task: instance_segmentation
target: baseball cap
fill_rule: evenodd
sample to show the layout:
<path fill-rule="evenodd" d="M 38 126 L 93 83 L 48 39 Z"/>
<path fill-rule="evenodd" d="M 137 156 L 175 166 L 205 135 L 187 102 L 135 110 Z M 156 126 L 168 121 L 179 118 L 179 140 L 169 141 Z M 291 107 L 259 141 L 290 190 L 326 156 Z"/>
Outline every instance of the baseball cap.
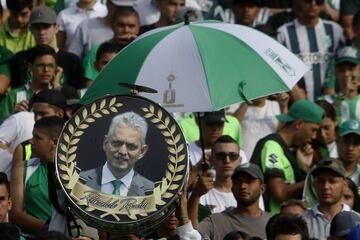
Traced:
<path fill-rule="evenodd" d="M 203 112 L 199 113 L 200 117 L 204 122 L 209 123 L 221 123 L 228 122 L 226 118 L 225 111 L 223 108 L 222 110 L 211 112 Z"/>
<path fill-rule="evenodd" d="M 360 64 L 360 53 L 357 48 L 351 46 L 347 46 L 338 50 L 335 60 L 337 64 L 345 62 L 348 62 L 356 64 Z"/>
<path fill-rule="evenodd" d="M 40 23 L 51 24 L 55 24 L 56 22 L 56 14 L 52 8 L 45 6 L 40 6 L 35 8 L 34 8 L 31 13 L 30 20 L 30 24 Z"/>
<path fill-rule="evenodd" d="M 45 103 L 64 109 L 66 106 L 66 99 L 64 95 L 59 91 L 52 89 L 46 89 L 41 91 L 36 94 L 34 94 L 30 101 L 30 102 L 31 107 L 34 103 Z"/>
<path fill-rule="evenodd" d="M 66 100 L 66 105 L 69 106 L 74 105 L 79 103 L 80 99 L 80 98 L 75 88 L 72 87 L 67 85 L 63 85 L 60 91 L 64 96 Z"/>
<path fill-rule="evenodd" d="M 321 160 L 317 165 L 311 172 L 311 174 L 315 177 L 318 173 L 319 171 L 324 170 L 330 170 L 340 175 L 341 177 L 346 178 L 345 171 L 344 167 L 341 161 L 337 159 L 328 158 L 328 159 Z"/>
<path fill-rule="evenodd" d="M 244 163 L 246 164 L 242 164 L 235 169 L 234 172 L 232 176 L 233 179 L 237 177 L 240 173 L 245 173 L 253 177 L 253 178 L 260 179 L 263 183 L 264 181 L 264 176 L 261 170 L 258 165 L 251 163 Z"/>
<path fill-rule="evenodd" d="M 135 0 L 111 0 L 112 3 L 117 6 L 129 7 L 133 7 L 135 2 Z"/>
<path fill-rule="evenodd" d="M 339 213 L 332 219 L 330 227 L 330 235 L 332 236 L 336 236 L 340 237 L 345 236 L 350 233 L 351 229 L 355 226 L 359 224 L 360 224 L 360 214 L 350 211 L 343 211 Z"/>
<path fill-rule="evenodd" d="M 290 122 L 294 121 L 298 119 L 302 120 L 305 122 L 321 123 L 323 119 L 324 114 L 324 110 L 318 105 L 315 103 L 308 100 L 299 100 L 297 101 L 291 105 L 287 114 L 281 114 L 276 116 L 277 119 L 281 122 Z"/>
<path fill-rule="evenodd" d="M 340 137 L 342 137 L 348 134 L 353 133 L 354 133 L 360 136 L 360 122 L 356 120 L 347 120 L 340 125 L 340 129 L 339 133 Z"/>

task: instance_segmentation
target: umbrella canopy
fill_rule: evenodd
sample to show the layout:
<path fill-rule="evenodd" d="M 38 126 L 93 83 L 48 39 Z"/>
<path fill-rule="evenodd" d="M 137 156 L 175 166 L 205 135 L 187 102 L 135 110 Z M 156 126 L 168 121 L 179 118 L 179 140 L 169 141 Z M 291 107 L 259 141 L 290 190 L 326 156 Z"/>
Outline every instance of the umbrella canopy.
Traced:
<path fill-rule="evenodd" d="M 82 99 L 81 103 L 85 104 L 107 94 L 128 94 L 128 89 L 118 87 L 119 82 L 141 85 L 156 89 L 159 93 L 155 94 L 141 93 L 140 95 L 155 101 L 171 112 L 210 111 L 217 110 L 229 105 L 246 101 L 280 92 L 289 91 L 296 83 L 310 68 L 287 49 L 275 40 L 254 29 L 239 25 L 217 22 L 198 22 L 200 23 L 182 24 L 156 29 L 142 35 L 118 54 L 102 71 Z"/>

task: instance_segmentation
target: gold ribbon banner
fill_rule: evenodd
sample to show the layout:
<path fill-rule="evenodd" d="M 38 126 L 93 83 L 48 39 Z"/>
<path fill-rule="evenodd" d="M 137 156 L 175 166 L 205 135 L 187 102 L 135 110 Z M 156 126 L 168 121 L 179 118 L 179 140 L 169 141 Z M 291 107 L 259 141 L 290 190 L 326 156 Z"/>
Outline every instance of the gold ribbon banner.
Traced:
<path fill-rule="evenodd" d="M 96 209 L 105 212 L 101 217 L 103 217 L 107 215 L 124 214 L 128 215 L 131 218 L 138 214 L 142 214 L 150 212 L 156 211 L 156 203 L 161 200 L 161 193 L 159 185 L 155 188 L 153 194 L 141 197 L 142 196 L 132 196 L 128 197 L 124 196 L 119 196 L 106 194 L 89 187 L 79 181 L 79 175 L 75 173 L 73 177 L 68 184 L 68 189 L 72 189 L 70 195 L 79 205 L 86 206 L 90 210 L 94 210 Z"/>

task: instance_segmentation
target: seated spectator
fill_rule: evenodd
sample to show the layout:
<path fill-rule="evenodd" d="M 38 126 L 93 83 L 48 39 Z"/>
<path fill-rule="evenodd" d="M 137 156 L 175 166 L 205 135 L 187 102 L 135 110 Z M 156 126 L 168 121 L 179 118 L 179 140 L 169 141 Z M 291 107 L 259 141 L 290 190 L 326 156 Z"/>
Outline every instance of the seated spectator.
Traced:
<path fill-rule="evenodd" d="M 270 224 L 269 220 L 267 239 L 270 240 L 309 240 L 309 234 L 306 222 L 305 222 L 301 216 L 293 215 L 278 215 Z"/>
<path fill-rule="evenodd" d="M 330 235 L 327 240 L 345 240 L 347 236 L 350 232 L 353 227 L 360 224 L 360 216 L 359 214 L 354 212 L 345 211 L 343 212 L 339 212 L 332 220 L 330 226 Z"/>
<path fill-rule="evenodd" d="M 264 177 L 259 167 L 251 163 L 247 163 L 236 168 L 232 177 L 232 191 L 237 202 L 237 208 L 230 208 L 221 213 L 217 213 L 209 216 L 199 223 L 198 230 L 201 234 L 208 237 L 213 240 L 222 240 L 230 231 L 239 230 L 245 232 L 251 236 L 255 236 L 265 238 L 265 227 L 271 215 L 269 213 L 262 211 L 259 207 L 259 199 L 266 189 L 266 185 L 264 183 Z"/>
<path fill-rule="evenodd" d="M 28 49 L 35 46 L 35 41 L 32 34 L 29 29 L 29 22 L 30 16 L 33 6 L 33 0 L 16 0 L 18 1 L 10 0 L 6 0 L 6 4 L 10 14 L 8 19 L 5 23 L 0 29 L 0 45 L 10 50 L 11 52 L 16 53 L 20 51 Z"/>

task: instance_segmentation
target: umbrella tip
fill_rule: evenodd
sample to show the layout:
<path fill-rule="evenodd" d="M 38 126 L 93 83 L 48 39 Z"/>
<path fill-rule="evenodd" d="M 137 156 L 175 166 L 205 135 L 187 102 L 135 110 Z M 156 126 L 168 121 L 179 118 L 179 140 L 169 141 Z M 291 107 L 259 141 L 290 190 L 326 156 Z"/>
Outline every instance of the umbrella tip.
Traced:
<path fill-rule="evenodd" d="M 188 14 L 185 14 L 184 17 L 184 25 L 189 25 L 190 23 Z"/>

